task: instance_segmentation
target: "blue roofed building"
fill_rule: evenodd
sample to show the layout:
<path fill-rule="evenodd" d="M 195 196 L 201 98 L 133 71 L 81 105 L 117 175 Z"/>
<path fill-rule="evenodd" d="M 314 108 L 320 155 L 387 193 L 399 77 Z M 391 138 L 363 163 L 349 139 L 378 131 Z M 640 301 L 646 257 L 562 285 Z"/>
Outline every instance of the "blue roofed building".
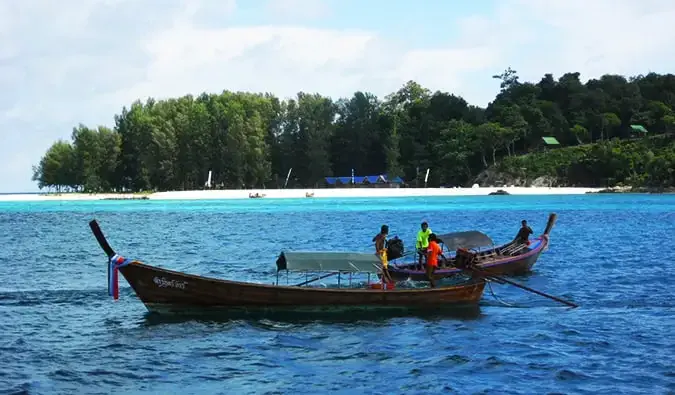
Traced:
<path fill-rule="evenodd" d="M 348 188 L 361 187 L 373 187 L 396 188 L 401 187 L 404 182 L 402 178 L 397 176 L 390 179 L 385 175 L 371 175 L 367 176 L 352 176 L 330 177 L 325 177 L 325 182 L 327 187 L 343 188 L 348 187 Z"/>

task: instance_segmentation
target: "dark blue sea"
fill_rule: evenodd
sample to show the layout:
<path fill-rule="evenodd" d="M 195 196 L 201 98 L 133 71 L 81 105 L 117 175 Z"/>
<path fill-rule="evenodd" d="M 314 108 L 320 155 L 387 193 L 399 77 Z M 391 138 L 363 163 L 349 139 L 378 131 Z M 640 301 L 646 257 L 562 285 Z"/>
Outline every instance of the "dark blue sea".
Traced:
<path fill-rule="evenodd" d="M 492 393 L 503 394 L 662 394 L 675 392 L 675 301 L 672 282 L 675 275 L 675 195 L 625 195 L 453 197 L 449 198 L 333 199 L 194 201 L 0 202 L 0 389 L 7 393 L 42 394 L 136 394 L 308 394 L 329 393 L 362 394 Z M 541 256 L 531 275 L 514 279 L 528 286 L 579 303 L 577 310 L 508 285 L 492 285 L 493 294 L 487 288 L 477 313 L 323 318 L 319 320 L 287 318 L 229 319 L 225 317 L 172 319 L 151 316 L 121 277 L 119 301 L 107 295 L 106 258 L 91 234 L 87 222 L 96 217 L 116 252 L 151 264 L 200 275 L 268 283 L 275 281 L 275 260 L 281 249 L 371 251 L 371 239 L 384 223 L 410 247 L 421 221 L 426 220 L 436 233 L 474 229 L 485 231 L 499 244 L 514 237 L 522 219 L 527 219 L 537 235 L 542 232 L 550 212 L 559 214 L 548 251 Z"/>

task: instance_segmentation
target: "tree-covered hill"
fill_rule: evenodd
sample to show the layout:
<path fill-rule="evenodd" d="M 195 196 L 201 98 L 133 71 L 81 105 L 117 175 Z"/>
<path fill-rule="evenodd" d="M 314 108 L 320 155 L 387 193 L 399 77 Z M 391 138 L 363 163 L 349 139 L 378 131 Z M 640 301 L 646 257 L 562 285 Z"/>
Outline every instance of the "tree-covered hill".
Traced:
<path fill-rule="evenodd" d="M 462 98 L 446 92 L 433 92 L 412 81 L 382 100 L 366 92 L 356 92 L 352 97 L 336 100 L 316 94 L 300 93 L 293 99 L 282 100 L 270 94 L 230 92 L 133 103 L 114 117 L 113 127 L 79 125 L 73 129 L 72 141 L 55 141 L 34 169 L 34 179 L 40 187 L 93 192 L 202 189 L 210 170 L 219 188 L 276 188 L 283 185 L 289 169 L 294 169 L 288 187 L 321 187 L 325 176 L 350 176 L 352 168 L 357 175 L 385 174 L 402 177 L 409 186 L 416 186 L 427 168 L 432 168 L 427 185 L 471 185 L 486 169 L 516 178 L 551 176 L 560 184 L 584 186 L 603 186 L 621 182 L 636 185 L 674 185 L 675 149 L 671 133 L 675 130 L 675 75 L 651 74 L 628 78 L 610 74 L 581 83 L 579 73 L 567 73 L 557 80 L 548 73 L 538 83 L 520 82 L 515 71 L 508 69 L 498 77 L 502 89 L 486 109 L 471 105 Z M 554 137 L 559 146 L 547 146 L 542 137 Z"/>

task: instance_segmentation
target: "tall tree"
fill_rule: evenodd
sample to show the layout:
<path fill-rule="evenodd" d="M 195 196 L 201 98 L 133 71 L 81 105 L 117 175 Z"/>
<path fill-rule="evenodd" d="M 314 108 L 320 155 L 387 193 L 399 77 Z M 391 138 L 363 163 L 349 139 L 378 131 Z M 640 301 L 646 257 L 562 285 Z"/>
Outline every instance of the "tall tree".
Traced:
<path fill-rule="evenodd" d="M 582 82 L 580 73 L 568 72 L 557 78 L 548 73 L 537 82 L 520 81 L 516 71 L 510 68 L 493 77 L 501 81 L 498 94 L 486 108 L 471 105 L 463 98 L 449 92 L 432 91 L 411 80 L 381 101 L 371 93 L 359 91 L 346 98 L 330 99 L 319 94 L 299 93 L 286 101 L 269 94 L 226 91 L 159 100 L 134 101 L 114 117 L 114 128 L 75 126 L 69 142 L 59 141 L 50 147 L 34 168 L 33 178 L 42 189 L 98 191 L 203 189 L 210 171 L 214 188 L 283 187 L 286 175 L 293 168 L 288 187 L 321 186 L 326 175 L 349 175 L 353 168 L 358 175 L 386 174 L 403 177 L 408 186 L 421 186 L 425 168 L 433 168 L 428 185 L 470 185 L 483 170 L 519 171 L 528 168 L 526 176 L 551 175 L 576 184 L 625 182 L 634 185 L 664 185 L 672 179 L 671 135 L 662 135 L 675 132 L 675 76 L 651 73 L 628 78 L 609 74 Z M 542 137 L 554 136 L 567 149 L 538 152 Z M 635 123 L 650 130 L 646 139 L 627 140 Z"/>

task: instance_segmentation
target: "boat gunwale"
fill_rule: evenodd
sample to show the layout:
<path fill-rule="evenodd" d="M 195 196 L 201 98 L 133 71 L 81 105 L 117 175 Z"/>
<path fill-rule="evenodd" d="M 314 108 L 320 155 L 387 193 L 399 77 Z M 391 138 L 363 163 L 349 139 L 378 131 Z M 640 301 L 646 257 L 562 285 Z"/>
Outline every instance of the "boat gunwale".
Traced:
<path fill-rule="evenodd" d="M 434 288 L 398 288 L 386 290 L 381 289 L 359 288 L 320 288 L 273 284 L 263 284 L 201 276 L 158 267 L 141 262 L 133 259 L 128 265 L 134 265 L 147 270 L 151 270 L 163 272 L 180 277 L 193 279 L 199 281 L 203 281 L 258 288 L 290 290 L 294 291 L 328 293 L 361 293 L 365 292 L 370 293 L 439 293 L 456 292 L 468 288 L 478 286 L 485 287 L 486 281 L 482 277 L 470 279 L 465 283 Z M 123 275 L 127 266 L 119 268 Z"/>

